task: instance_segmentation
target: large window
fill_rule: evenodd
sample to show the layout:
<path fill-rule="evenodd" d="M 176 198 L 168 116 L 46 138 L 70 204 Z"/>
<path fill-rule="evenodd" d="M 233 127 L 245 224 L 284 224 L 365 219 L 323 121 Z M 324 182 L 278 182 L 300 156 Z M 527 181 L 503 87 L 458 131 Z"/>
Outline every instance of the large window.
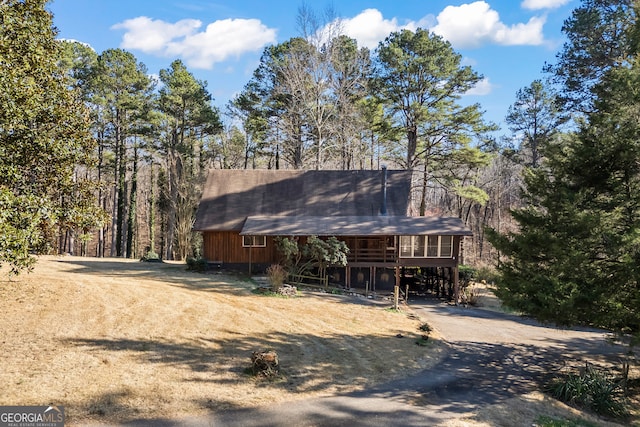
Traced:
<path fill-rule="evenodd" d="M 241 237 L 243 237 L 243 247 L 266 247 L 266 236 L 252 236 L 246 235 Z"/>
<path fill-rule="evenodd" d="M 417 258 L 451 258 L 453 251 L 453 236 L 400 236 L 400 257 Z"/>

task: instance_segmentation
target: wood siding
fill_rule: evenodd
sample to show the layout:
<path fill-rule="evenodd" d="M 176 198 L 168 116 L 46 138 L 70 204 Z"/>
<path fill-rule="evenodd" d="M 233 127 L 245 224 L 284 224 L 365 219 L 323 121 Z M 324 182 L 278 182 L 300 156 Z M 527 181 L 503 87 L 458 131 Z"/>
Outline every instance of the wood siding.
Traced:
<path fill-rule="evenodd" d="M 397 238 L 392 236 L 382 237 L 372 237 L 363 236 L 342 238 L 349 247 L 348 262 L 350 266 L 382 265 L 396 264 L 401 266 L 442 267 L 453 267 L 459 264 L 458 255 L 460 251 L 460 236 L 454 236 L 453 243 L 453 256 L 449 258 L 397 258 Z M 242 238 L 237 231 L 223 231 L 219 232 L 203 232 L 204 245 L 203 252 L 205 259 L 228 264 L 237 264 L 254 263 L 269 264 L 279 262 L 280 256 L 275 246 L 274 237 L 266 236 L 266 247 L 254 247 L 250 249 L 242 246 Z M 301 243 L 304 244 L 305 238 L 300 238 Z"/>
<path fill-rule="evenodd" d="M 274 263 L 278 262 L 279 258 L 274 242 L 273 237 L 268 236 L 266 240 L 266 247 L 243 247 L 243 239 L 237 231 L 223 231 L 219 232 L 203 232 L 203 257 L 209 261 L 213 261 L 232 264 L 253 263 Z"/>

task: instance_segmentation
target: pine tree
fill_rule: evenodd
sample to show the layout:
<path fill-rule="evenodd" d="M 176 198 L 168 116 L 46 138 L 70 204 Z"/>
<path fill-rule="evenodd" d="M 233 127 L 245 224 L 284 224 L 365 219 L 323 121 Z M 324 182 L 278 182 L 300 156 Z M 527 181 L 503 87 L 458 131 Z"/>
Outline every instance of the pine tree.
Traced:
<path fill-rule="evenodd" d="M 497 295 L 508 305 L 543 320 L 556 322 L 564 325 L 583 324 L 606 328 L 640 338 L 640 65 L 637 61 L 630 67 L 619 67 L 608 71 L 594 91 L 596 111 L 590 115 L 579 131 L 568 143 L 546 146 L 544 150 L 546 160 L 540 168 L 530 171 L 525 178 L 525 197 L 530 206 L 512 213 L 520 227 L 518 232 L 502 235 L 492 232 L 491 241 L 508 259 L 499 266 L 502 276 Z"/>

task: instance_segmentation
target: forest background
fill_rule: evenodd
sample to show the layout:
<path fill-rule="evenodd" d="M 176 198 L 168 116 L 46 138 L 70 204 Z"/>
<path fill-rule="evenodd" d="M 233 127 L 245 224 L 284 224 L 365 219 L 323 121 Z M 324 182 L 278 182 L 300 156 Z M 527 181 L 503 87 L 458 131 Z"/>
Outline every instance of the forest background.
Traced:
<path fill-rule="evenodd" d="M 43 0 L 3 1 L 0 53 L 3 116 L 0 125 L 3 140 L 0 184 L 5 209 L 2 220 L 8 237 L 10 230 L 27 230 L 6 242 L 3 260 L 22 259 L 28 264 L 27 251 L 136 258 L 155 255 L 166 260 L 199 256 L 200 236 L 191 230 L 207 169 L 214 168 L 243 169 L 378 169 L 382 166 L 414 170 L 416 209 L 423 215 L 452 215 L 462 218 L 475 235 L 465 243 L 465 261 L 472 264 L 493 263 L 499 254 L 484 238 L 487 227 L 501 233 L 517 229 L 510 211 L 527 205 L 522 195 L 524 173 L 544 164 L 544 147 L 570 139 L 589 110 L 590 89 L 610 66 L 629 66 L 630 37 L 618 37 L 634 29 L 634 1 L 584 1 L 562 28 L 569 40 L 557 56 L 557 64 L 546 65 L 549 80 L 536 80 L 516 93 L 506 120 L 509 128 L 503 138 L 496 137 L 497 126 L 484 120 L 481 105 L 462 106 L 459 98 L 482 79 L 443 38 L 422 29 L 393 32 L 374 50 L 361 48 L 334 23 L 329 11 L 320 14 L 306 6 L 299 7 L 297 18 L 299 36 L 264 49 L 260 63 L 241 93 L 221 109 L 214 107 L 206 82 L 197 80 L 179 59 L 173 62 L 154 79 L 132 53 L 117 48 L 96 52 L 81 43 L 55 40 L 56 31 Z"/>

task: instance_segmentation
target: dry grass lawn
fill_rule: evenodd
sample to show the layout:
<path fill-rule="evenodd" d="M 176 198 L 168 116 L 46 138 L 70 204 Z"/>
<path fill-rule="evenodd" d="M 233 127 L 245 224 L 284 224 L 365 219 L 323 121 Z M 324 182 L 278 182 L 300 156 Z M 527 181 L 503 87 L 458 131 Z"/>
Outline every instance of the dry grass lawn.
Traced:
<path fill-rule="evenodd" d="M 406 312 L 394 312 L 384 308 L 390 305 L 358 304 L 358 298 L 306 293 L 291 299 L 262 296 L 252 293 L 253 283 L 221 274 L 199 274 L 186 271 L 184 265 L 145 263 L 127 260 L 68 257 L 41 257 L 33 273 L 11 279 L 0 269 L 0 326 L 1 336 L 0 405 L 64 405 L 69 426 L 91 422 L 118 422 L 155 417 L 159 414 L 198 415 L 215 410 L 253 406 L 361 389 L 372 384 L 409 375 L 437 363 L 446 349 L 437 339 L 425 348 L 414 344 L 420 333 L 420 321 Z M 275 349 L 280 357 L 282 376 L 274 381 L 259 380 L 246 373 L 252 351 Z"/>
<path fill-rule="evenodd" d="M 425 347 L 415 345 L 421 323 L 409 310 L 389 311 L 390 303 L 376 303 L 360 298 L 303 292 L 299 297 L 286 299 L 253 294 L 254 283 L 224 274 L 199 274 L 186 271 L 184 265 L 175 263 L 154 264 L 128 260 L 67 257 L 40 257 L 34 272 L 11 279 L 0 269 L 0 385 L 0 405 L 65 405 L 68 425 L 127 422 L 132 420 L 203 415 L 212 411 L 255 406 L 358 390 L 376 383 L 410 375 L 438 363 L 446 354 L 446 346 L 435 335 Z M 585 414 L 536 392 L 484 408 L 446 423 L 447 427 L 533 425 L 541 414 L 558 419 L 580 419 L 596 425 L 613 425 Z M 282 375 L 275 380 L 258 379 L 248 373 L 252 351 L 276 350 L 279 355 Z M 489 309 L 501 309 L 489 289 L 479 289 L 480 304 Z"/>

